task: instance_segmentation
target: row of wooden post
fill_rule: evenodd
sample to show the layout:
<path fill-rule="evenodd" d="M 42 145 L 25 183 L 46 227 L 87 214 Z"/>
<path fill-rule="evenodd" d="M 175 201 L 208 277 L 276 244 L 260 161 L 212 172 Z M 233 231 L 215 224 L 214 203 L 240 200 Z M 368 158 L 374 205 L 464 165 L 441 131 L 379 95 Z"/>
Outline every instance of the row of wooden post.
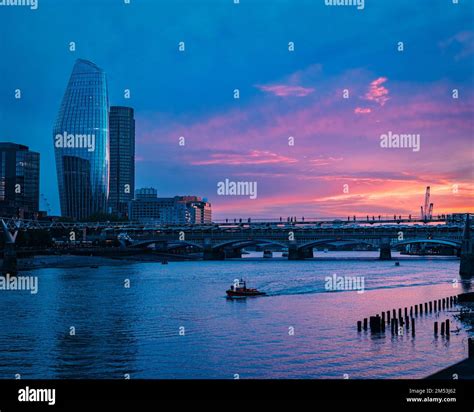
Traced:
<path fill-rule="evenodd" d="M 372 333 L 385 332 L 385 325 L 391 325 L 391 330 L 392 334 L 399 334 L 400 329 L 399 328 L 405 325 L 407 332 L 410 328 L 410 322 L 412 326 L 411 328 L 412 336 L 415 336 L 415 317 L 423 315 L 423 309 L 425 313 L 437 312 L 451 307 L 457 303 L 457 296 L 448 297 L 415 305 L 409 308 L 405 306 L 402 317 L 402 308 L 398 308 L 398 312 L 394 309 L 391 311 L 382 312 L 381 316 L 378 314 L 369 318 L 364 318 L 363 321 L 357 321 L 357 331 L 367 330 L 369 326 Z M 445 328 L 445 323 L 441 323 L 441 333 L 443 336 L 447 329 L 446 335 L 449 336 L 449 320 L 446 320 L 446 329 Z M 437 335 L 438 326 L 436 321 L 435 323 L 435 335 Z"/>
<path fill-rule="evenodd" d="M 440 322 L 440 331 L 441 336 L 447 335 L 445 336 L 448 337 L 450 336 L 450 323 L 449 319 L 446 319 L 445 322 Z M 434 335 L 437 336 L 438 334 L 438 321 L 434 322 Z"/>

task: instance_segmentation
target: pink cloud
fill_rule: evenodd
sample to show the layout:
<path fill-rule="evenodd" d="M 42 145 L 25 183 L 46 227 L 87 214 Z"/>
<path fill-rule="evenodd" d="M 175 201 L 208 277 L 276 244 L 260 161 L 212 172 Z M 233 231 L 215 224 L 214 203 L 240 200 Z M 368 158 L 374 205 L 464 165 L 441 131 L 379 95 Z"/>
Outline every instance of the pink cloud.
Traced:
<path fill-rule="evenodd" d="M 382 85 L 388 80 L 384 77 L 379 77 L 379 78 L 371 82 L 369 87 L 369 91 L 365 95 L 365 99 L 371 101 L 375 102 L 382 106 L 389 100 L 388 93 L 389 95 L 389 90 Z"/>
<path fill-rule="evenodd" d="M 354 111 L 355 114 L 369 114 L 373 111 L 369 108 L 357 107 Z"/>
<path fill-rule="evenodd" d="M 211 153 L 210 159 L 204 160 L 192 161 L 191 165 L 258 165 L 281 164 L 289 164 L 296 163 L 298 160 L 288 157 L 279 155 L 269 151 L 253 150 L 245 154 L 227 153 Z"/>
<path fill-rule="evenodd" d="M 315 166 L 324 166 L 332 164 L 336 162 L 342 161 L 344 159 L 341 157 L 336 158 L 334 157 L 321 157 L 314 159 L 310 160 L 310 163 Z"/>
<path fill-rule="evenodd" d="M 313 88 L 299 86 L 295 86 L 282 84 L 276 84 L 272 85 L 255 85 L 260 90 L 281 97 L 291 96 L 302 97 L 308 96 L 309 94 L 313 93 L 315 89 Z"/>
<path fill-rule="evenodd" d="M 411 83 L 395 82 L 390 89 L 390 110 L 381 107 L 388 99 L 388 91 L 384 86 L 387 78 L 376 78 L 361 70 L 326 80 L 320 83 L 302 80 L 300 84 L 316 85 L 318 93 L 310 94 L 307 99 L 286 100 L 268 99 L 260 94 L 247 104 L 198 117 L 178 116 L 163 119 L 166 115 L 160 114 L 137 122 L 143 130 L 140 134 L 140 155 L 161 164 L 161 168 L 172 176 L 180 169 L 179 183 L 189 178 L 190 186 L 194 189 L 197 175 L 201 176 L 199 193 L 206 194 L 211 198 L 216 216 L 230 217 L 227 213 L 238 213 L 244 210 L 251 216 L 278 216 L 288 210 L 299 210 L 303 214 L 333 215 L 337 213 L 381 213 L 384 209 L 400 213 L 415 213 L 422 201 L 424 187 L 428 185 L 448 187 L 455 183 L 466 189 L 450 199 L 448 194 L 437 196 L 435 203 L 437 210 L 469 209 L 468 197 L 473 191 L 470 147 L 473 130 L 474 107 L 472 91 L 468 90 L 460 100 L 446 99 L 453 85 L 445 81 L 430 83 L 430 93 L 426 94 L 426 87 Z M 250 201 L 242 199 L 238 205 L 231 199 L 213 196 L 216 181 L 222 178 L 223 171 L 228 178 L 246 176 L 250 179 L 258 179 L 259 199 Z M 421 134 L 421 152 L 380 150 L 379 135 L 390 130 Z M 336 92 L 341 84 L 352 89 L 355 95 L 363 96 L 354 106 L 342 99 L 342 94 Z M 344 183 L 350 183 L 351 197 L 341 195 Z M 177 138 L 182 135 L 186 137 L 186 147 L 179 147 Z M 392 201 L 392 191 L 400 194 L 400 201 L 394 205 Z M 295 136 L 295 146 L 288 146 L 288 136 Z M 295 84 L 287 78 L 282 83 Z M 215 164 L 216 167 L 195 167 Z M 314 201 L 321 198 L 328 202 Z"/>

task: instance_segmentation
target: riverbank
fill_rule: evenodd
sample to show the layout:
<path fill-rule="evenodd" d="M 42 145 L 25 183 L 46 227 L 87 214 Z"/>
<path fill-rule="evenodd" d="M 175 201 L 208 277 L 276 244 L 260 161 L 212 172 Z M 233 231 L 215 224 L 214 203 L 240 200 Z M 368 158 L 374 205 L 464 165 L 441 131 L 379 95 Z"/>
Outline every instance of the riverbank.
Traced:
<path fill-rule="evenodd" d="M 473 380 L 474 378 L 474 358 L 468 358 L 464 360 L 442 370 L 427 377 L 426 379 L 444 380 L 448 380 L 459 379 L 466 380 L 464 379 Z"/>
<path fill-rule="evenodd" d="M 79 255 L 40 255 L 30 258 L 22 258 L 18 259 L 18 271 L 24 271 L 49 268 L 71 268 L 92 267 L 115 266 L 120 266 L 129 264 L 151 262 L 159 263 L 165 260 L 169 261 L 174 260 L 172 256 L 168 256 L 153 254 L 139 254 L 131 256 L 116 256 L 112 257 Z"/>

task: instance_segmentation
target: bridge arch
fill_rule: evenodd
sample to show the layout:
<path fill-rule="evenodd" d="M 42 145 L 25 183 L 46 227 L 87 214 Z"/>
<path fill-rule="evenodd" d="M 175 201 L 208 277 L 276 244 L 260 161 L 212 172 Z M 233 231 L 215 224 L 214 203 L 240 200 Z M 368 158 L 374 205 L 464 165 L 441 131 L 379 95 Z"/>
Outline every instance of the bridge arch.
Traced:
<path fill-rule="evenodd" d="M 198 248 L 199 250 L 203 250 L 203 246 L 201 244 L 189 241 L 179 241 L 175 240 L 171 241 L 155 240 L 146 240 L 142 241 L 139 241 L 132 244 L 131 247 L 138 248 L 143 248 L 148 246 L 152 244 L 161 244 L 166 245 L 166 249 L 169 250 L 187 246 L 192 246 Z"/>
<path fill-rule="evenodd" d="M 436 239 L 413 239 L 411 240 L 410 239 L 406 240 L 397 242 L 391 244 L 392 247 L 396 247 L 401 246 L 412 244 L 421 244 L 425 243 L 434 244 L 445 245 L 450 246 L 454 248 L 459 249 L 461 248 L 461 242 L 453 241 L 454 240 Z"/>
<path fill-rule="evenodd" d="M 224 242 L 212 246 L 212 250 L 217 250 L 222 249 L 228 247 L 233 248 L 237 248 L 241 249 L 251 245 L 264 244 L 271 244 L 279 246 L 283 248 L 287 248 L 289 244 L 282 243 L 282 242 L 269 239 L 239 239 L 241 240 L 236 240 Z"/>
<path fill-rule="evenodd" d="M 375 246 L 375 242 L 367 241 L 369 240 L 359 239 L 343 239 L 329 238 L 327 239 L 323 239 L 311 241 L 297 246 L 298 251 L 299 250 L 303 250 L 312 248 L 318 245 L 328 244 L 337 242 L 341 242 L 348 245 L 353 244 L 367 244 L 373 246 Z"/>

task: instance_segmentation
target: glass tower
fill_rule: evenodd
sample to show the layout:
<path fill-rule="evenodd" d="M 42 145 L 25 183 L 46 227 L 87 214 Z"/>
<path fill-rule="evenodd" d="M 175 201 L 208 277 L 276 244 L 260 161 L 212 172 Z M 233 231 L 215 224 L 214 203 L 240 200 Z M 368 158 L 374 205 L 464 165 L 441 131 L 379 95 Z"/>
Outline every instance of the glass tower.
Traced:
<path fill-rule="evenodd" d="M 110 212 L 120 216 L 126 216 L 128 213 L 128 204 L 133 198 L 135 189 L 134 185 L 135 177 L 135 127 L 134 112 L 133 108 L 118 106 L 111 106 L 109 116 L 110 140 L 110 187 L 108 204 Z"/>
<path fill-rule="evenodd" d="M 30 151 L 27 146 L 11 143 L 0 143 L 0 216 L 7 217 L 34 218 L 39 208 L 39 189 L 40 157 L 39 153 Z"/>
<path fill-rule="evenodd" d="M 103 70 L 91 62 L 79 58 L 75 64 L 59 110 L 53 132 L 61 211 L 62 216 L 77 219 L 86 219 L 95 213 L 107 213 L 107 201 L 109 186 L 109 148 L 108 144 L 109 124 L 108 112 L 109 108 L 106 74 Z"/>

